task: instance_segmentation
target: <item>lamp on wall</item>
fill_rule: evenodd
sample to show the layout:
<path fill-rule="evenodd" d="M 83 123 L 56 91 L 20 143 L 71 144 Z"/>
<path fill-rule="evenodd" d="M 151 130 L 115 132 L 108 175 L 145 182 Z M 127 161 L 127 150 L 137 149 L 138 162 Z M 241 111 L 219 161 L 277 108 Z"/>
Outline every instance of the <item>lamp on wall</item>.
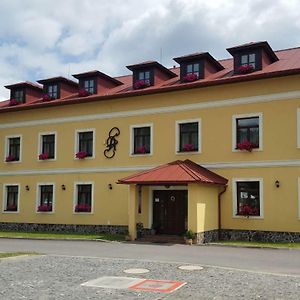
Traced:
<path fill-rule="evenodd" d="M 280 187 L 280 183 L 279 180 L 277 180 L 275 181 L 275 185 L 278 189 Z"/>
<path fill-rule="evenodd" d="M 111 191 L 112 189 L 113 188 L 111 183 L 110 184 L 109 182 L 108 187 Z"/>
<path fill-rule="evenodd" d="M 26 185 L 25 187 L 26 191 L 29 191 L 30 189 L 29 185 Z"/>
<path fill-rule="evenodd" d="M 66 187 L 63 183 L 61 186 L 62 190 L 66 190 Z"/>

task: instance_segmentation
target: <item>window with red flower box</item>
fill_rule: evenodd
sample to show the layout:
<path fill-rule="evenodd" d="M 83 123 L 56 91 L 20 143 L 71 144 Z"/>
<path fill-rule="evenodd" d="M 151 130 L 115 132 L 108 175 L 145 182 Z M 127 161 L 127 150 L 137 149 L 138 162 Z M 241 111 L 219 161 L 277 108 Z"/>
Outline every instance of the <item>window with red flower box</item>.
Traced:
<path fill-rule="evenodd" d="M 52 212 L 53 208 L 54 187 L 53 185 L 54 184 L 41 184 L 38 186 L 39 190 L 39 195 L 37 211 L 40 212 Z"/>
<path fill-rule="evenodd" d="M 133 154 L 150 154 L 151 150 L 151 126 L 143 126 L 141 127 L 137 127 L 133 128 Z"/>
<path fill-rule="evenodd" d="M 92 210 L 92 184 L 77 184 L 76 187 L 76 201 L 74 211 L 78 213 L 79 212 L 83 212 L 90 213 Z"/>
<path fill-rule="evenodd" d="M 11 162 L 20 161 L 20 153 L 21 141 L 21 137 L 19 136 L 14 136 L 12 137 L 7 137 L 7 150 L 5 160 L 7 162 Z"/>
<path fill-rule="evenodd" d="M 5 188 L 5 200 L 4 211 L 11 212 L 17 212 L 18 210 L 19 192 L 19 186 L 17 185 L 6 185 Z"/>

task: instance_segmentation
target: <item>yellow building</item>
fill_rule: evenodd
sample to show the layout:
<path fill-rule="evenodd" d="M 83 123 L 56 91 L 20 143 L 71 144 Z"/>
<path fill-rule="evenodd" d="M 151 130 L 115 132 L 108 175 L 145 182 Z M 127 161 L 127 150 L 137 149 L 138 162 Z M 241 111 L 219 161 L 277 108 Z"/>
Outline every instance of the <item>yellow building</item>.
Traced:
<path fill-rule="evenodd" d="M 65 230 L 81 232 L 129 232 L 132 239 L 136 239 L 137 229 L 143 228 L 143 234 L 171 234 L 183 234 L 188 228 L 197 234 L 197 243 L 208 242 L 219 238 L 282 241 L 300 241 L 300 109 L 300 48 L 273 51 L 267 42 L 257 42 L 226 49 L 234 58 L 217 61 L 207 51 L 175 58 L 179 66 L 169 69 L 154 61 L 128 66 L 132 74 L 113 78 L 97 70 L 75 75 L 76 81 L 60 77 L 39 80 L 38 84 L 26 82 L 5 86 L 11 90 L 11 99 L 0 103 L 0 131 L 1 149 L 0 187 L 2 191 L 0 229 L 37 230 Z"/>

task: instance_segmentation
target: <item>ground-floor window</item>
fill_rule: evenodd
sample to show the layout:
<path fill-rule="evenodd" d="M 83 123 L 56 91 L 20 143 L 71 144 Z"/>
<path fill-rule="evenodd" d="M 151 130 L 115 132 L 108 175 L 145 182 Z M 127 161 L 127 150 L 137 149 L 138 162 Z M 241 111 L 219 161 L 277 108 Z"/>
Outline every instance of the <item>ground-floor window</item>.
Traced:
<path fill-rule="evenodd" d="M 262 179 L 255 180 L 249 179 L 247 180 L 240 179 L 232 181 L 234 185 L 233 188 L 234 196 L 233 194 L 234 206 L 234 214 L 237 216 L 245 216 L 262 217 Z"/>
<path fill-rule="evenodd" d="M 7 185 L 5 186 L 4 211 L 11 212 L 17 212 L 18 210 L 19 192 L 19 186 L 17 185 Z"/>
<path fill-rule="evenodd" d="M 91 212 L 92 210 L 92 184 L 88 183 L 89 184 L 76 184 L 76 191 L 75 208 L 75 212 Z"/>
<path fill-rule="evenodd" d="M 54 186 L 51 184 L 42 184 L 38 186 L 39 191 L 38 192 L 39 196 L 38 197 L 38 204 L 37 211 L 40 212 L 52 212 L 53 210 L 53 194 Z"/>

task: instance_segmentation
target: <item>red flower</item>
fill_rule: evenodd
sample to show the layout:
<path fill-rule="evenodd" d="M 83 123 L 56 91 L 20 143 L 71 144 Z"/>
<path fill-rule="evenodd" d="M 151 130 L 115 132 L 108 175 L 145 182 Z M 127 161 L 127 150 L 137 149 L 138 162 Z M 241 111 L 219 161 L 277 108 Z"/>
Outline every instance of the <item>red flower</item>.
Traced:
<path fill-rule="evenodd" d="M 75 212 L 91 212 L 91 206 L 88 204 L 77 204 L 75 207 Z"/>
<path fill-rule="evenodd" d="M 251 152 L 253 148 L 257 148 L 258 145 L 250 142 L 251 141 L 245 140 L 242 142 L 237 144 L 237 149 L 241 150 L 245 150 Z"/>
<path fill-rule="evenodd" d="M 78 96 L 81 97 L 85 97 L 90 95 L 90 93 L 85 89 L 80 89 L 78 93 Z"/>
<path fill-rule="evenodd" d="M 196 150 L 193 144 L 186 144 L 183 146 L 183 150 L 186 151 L 192 151 Z"/>
<path fill-rule="evenodd" d="M 150 83 L 147 81 L 141 80 L 137 80 L 139 81 L 136 81 L 134 85 L 134 89 L 140 89 L 145 88 L 150 86 Z"/>
<path fill-rule="evenodd" d="M 41 153 L 39 156 L 39 160 L 47 160 L 49 157 L 49 153 Z"/>
<path fill-rule="evenodd" d="M 42 101 L 46 102 L 49 101 L 54 100 L 54 97 L 50 97 L 50 95 L 48 94 L 44 94 L 42 98 Z"/>
<path fill-rule="evenodd" d="M 85 151 L 80 151 L 76 153 L 76 158 L 81 159 L 85 159 L 83 158 L 87 157 L 88 153 Z"/>
<path fill-rule="evenodd" d="M 15 156 L 11 155 L 8 155 L 5 160 L 7 162 L 15 161 L 16 160 Z"/>
<path fill-rule="evenodd" d="M 241 74 L 246 74 L 254 71 L 254 69 L 252 65 L 243 65 L 238 68 L 238 72 Z"/>
<path fill-rule="evenodd" d="M 12 98 L 14 99 L 10 99 L 9 106 L 15 106 L 19 104 L 16 99 Z"/>
<path fill-rule="evenodd" d="M 52 211 L 52 205 L 49 205 L 45 204 L 43 205 L 39 205 L 38 208 L 38 212 L 45 212 Z"/>
<path fill-rule="evenodd" d="M 141 146 L 136 148 L 136 153 L 141 154 L 145 154 L 146 152 L 146 146 Z"/>
<path fill-rule="evenodd" d="M 190 73 L 183 77 L 183 82 L 192 82 L 198 80 L 198 75 L 195 73 Z"/>
<path fill-rule="evenodd" d="M 255 216 L 259 216 L 259 211 L 257 207 L 251 206 L 248 204 L 246 204 L 239 207 L 239 215 L 250 216 L 250 215 Z"/>

